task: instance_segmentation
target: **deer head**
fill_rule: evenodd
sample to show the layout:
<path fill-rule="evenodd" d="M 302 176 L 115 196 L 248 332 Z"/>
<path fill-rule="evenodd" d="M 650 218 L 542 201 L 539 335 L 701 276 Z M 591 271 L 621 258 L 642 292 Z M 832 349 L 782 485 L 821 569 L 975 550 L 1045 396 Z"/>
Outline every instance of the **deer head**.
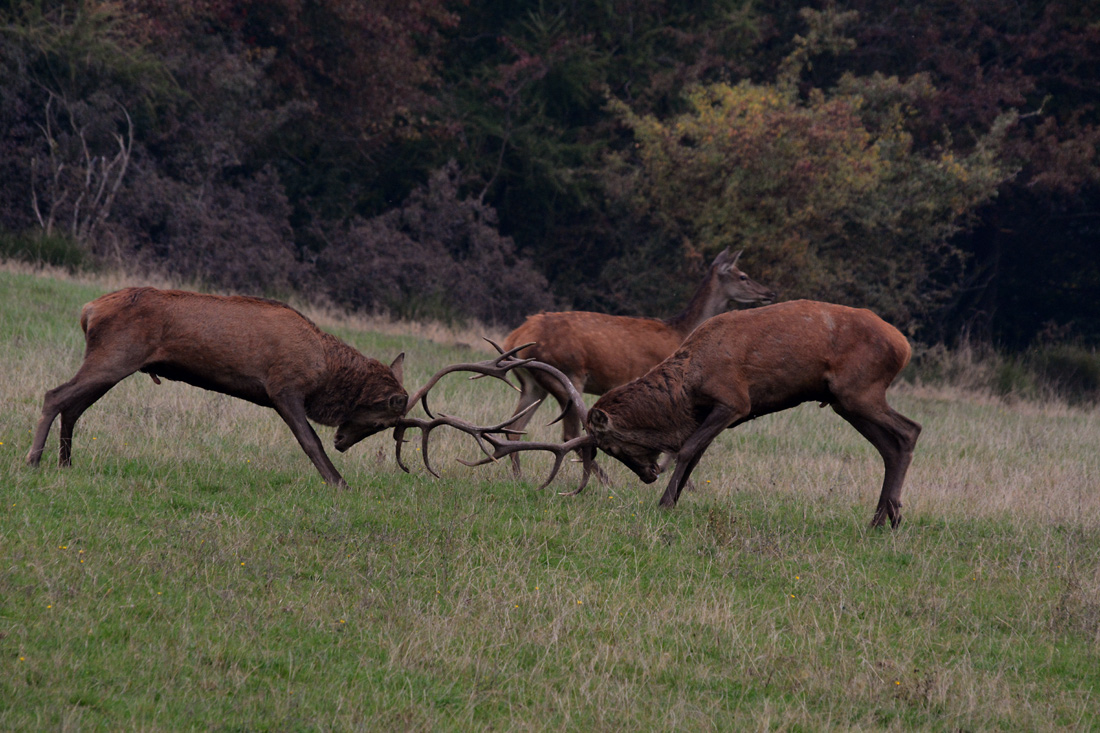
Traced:
<path fill-rule="evenodd" d="M 712 269 L 717 280 L 718 291 L 725 300 L 746 304 L 760 303 L 765 304 L 772 302 L 777 296 L 775 291 L 753 280 L 736 266 L 743 250 L 739 250 L 732 255 L 727 247 L 717 256 L 712 265 Z"/>
<path fill-rule="evenodd" d="M 385 394 L 368 394 L 337 428 L 334 439 L 334 447 L 341 452 L 345 452 L 362 440 L 381 431 L 395 426 L 396 422 L 407 413 L 409 402 L 403 390 Z M 399 389 L 403 381 L 403 369 L 404 353 L 401 353 L 391 364 L 392 379 Z"/>
<path fill-rule="evenodd" d="M 647 484 L 655 482 L 660 474 L 659 461 L 662 451 L 654 447 L 645 436 L 635 436 L 633 430 L 628 429 L 624 430 L 615 425 L 613 416 L 601 409 L 595 408 L 588 414 L 585 424 L 594 443 L 602 450 L 625 465 Z"/>

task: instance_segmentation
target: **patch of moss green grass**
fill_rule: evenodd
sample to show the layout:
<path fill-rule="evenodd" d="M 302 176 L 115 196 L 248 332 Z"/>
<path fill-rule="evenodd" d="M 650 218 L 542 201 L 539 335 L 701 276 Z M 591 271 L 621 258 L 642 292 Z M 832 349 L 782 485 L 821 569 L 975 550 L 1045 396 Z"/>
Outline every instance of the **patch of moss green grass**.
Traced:
<path fill-rule="evenodd" d="M 1088 729 L 1100 726 L 1100 524 L 1097 520 L 1097 420 L 1093 412 L 948 401 L 903 392 L 891 399 L 926 427 L 906 493 L 907 520 L 896 532 L 868 530 L 882 468 L 872 450 L 836 416 L 812 406 L 758 421 L 721 436 L 696 472 L 696 485 L 671 512 L 656 508 L 662 485 L 644 486 L 603 457 L 614 483 L 564 498 L 580 472 L 571 465 L 547 491 L 535 492 L 545 462 L 525 457 L 525 478 L 515 481 L 506 465 L 469 469 L 452 460 L 477 456 L 471 441 L 442 431 L 431 452 L 442 479 L 427 474 L 413 442 L 405 448 L 409 475 L 396 468 L 389 436 L 377 435 L 343 455 L 328 450 L 353 489 L 325 486 L 275 413 L 191 388 L 132 376 L 89 410 L 77 425 L 72 468 L 57 469 L 55 434 L 37 471 L 22 465 L 44 391 L 70 377 L 80 359 L 79 307 L 100 292 L 96 287 L 0 271 L 0 362 L 6 375 L 0 396 L 0 729 L 367 729 L 933 729 Z M 487 356 L 415 339 L 339 331 L 358 347 L 387 361 L 404 349 L 412 387 L 444 364 Z M 498 383 L 453 377 L 440 386 L 440 409 L 483 417 L 510 415 L 515 395 Z M 1033 502 L 993 481 L 1046 489 Z M 1077 496 L 1077 509 L 1050 506 Z"/>

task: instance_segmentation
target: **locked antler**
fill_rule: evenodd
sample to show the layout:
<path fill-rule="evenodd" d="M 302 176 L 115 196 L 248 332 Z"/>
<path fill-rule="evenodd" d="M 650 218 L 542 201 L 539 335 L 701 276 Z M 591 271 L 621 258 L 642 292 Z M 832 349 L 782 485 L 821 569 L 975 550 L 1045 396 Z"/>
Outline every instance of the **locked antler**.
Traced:
<path fill-rule="evenodd" d="M 507 434 L 519 434 L 523 431 L 512 431 L 507 427 L 537 407 L 537 403 L 497 425 L 489 426 L 477 426 L 459 418 L 442 414 L 429 420 L 405 417 L 400 420 L 394 430 L 394 438 L 396 442 L 396 458 L 398 465 L 406 472 L 410 472 L 401 460 L 401 448 L 404 442 L 404 431 L 411 426 L 421 430 L 421 450 L 425 466 L 433 476 L 440 477 L 438 473 L 431 467 L 428 455 L 428 441 L 431 431 L 443 424 L 453 427 L 473 436 L 483 451 L 487 451 L 482 441 L 489 435 L 496 433 Z"/>
<path fill-rule="evenodd" d="M 408 400 L 408 413 L 419 401 L 430 420 L 403 417 L 394 430 L 398 465 L 408 473 L 408 469 L 401 460 L 401 448 L 406 428 L 413 427 L 421 430 L 422 453 L 426 468 L 434 475 L 439 476 L 430 465 L 428 455 L 428 444 L 430 432 L 440 425 L 447 425 L 473 436 L 486 457 L 476 462 L 459 461 L 465 465 L 476 466 L 494 462 L 505 456 L 525 450 L 542 450 L 554 453 L 556 459 L 549 476 L 539 488 L 544 488 L 554 479 L 569 452 L 576 451 L 580 453 L 583 466 L 583 475 L 579 487 L 568 495 L 579 494 L 586 486 L 592 471 L 603 478 L 603 472 L 595 463 L 595 440 L 589 435 L 579 437 L 562 444 L 539 442 L 520 442 L 502 437 L 524 435 L 523 431 L 511 429 L 510 426 L 538 407 L 539 401 L 502 422 L 492 426 L 478 426 L 456 417 L 441 414 L 437 417 L 432 414 L 427 403 L 427 394 L 445 375 L 459 371 L 475 372 L 474 379 L 490 376 L 498 379 L 517 389 L 507 377 L 508 372 L 518 367 L 545 372 L 561 383 L 568 395 L 570 404 L 550 425 L 562 420 L 569 408 L 577 410 L 583 424 L 587 409 L 580 394 L 571 382 L 561 371 L 550 365 L 530 358 L 518 358 L 516 354 L 534 343 L 522 344 L 506 351 L 491 339 L 485 339 L 500 353 L 497 357 L 484 361 L 449 365 L 438 372 Z"/>
<path fill-rule="evenodd" d="M 490 340 L 486 339 L 497 348 L 500 355 L 493 359 L 471 363 L 459 363 L 450 365 L 442 369 L 430 378 L 428 382 L 409 398 L 406 415 L 419 401 L 429 417 L 434 417 L 427 405 L 427 394 L 438 382 L 443 376 L 458 371 L 468 371 L 478 373 L 472 379 L 490 376 L 500 379 L 514 389 L 519 390 L 512 382 L 507 379 L 507 372 L 518 366 L 522 366 L 534 360 L 530 359 L 519 359 L 514 354 L 534 343 L 523 344 L 505 352 L 498 346 Z"/>
<path fill-rule="evenodd" d="M 579 436 L 562 444 L 530 441 L 522 442 L 511 440 L 503 440 L 489 433 L 484 433 L 479 442 L 487 457 L 475 462 L 459 461 L 465 465 L 475 467 L 496 461 L 508 455 L 527 450 L 544 450 L 555 454 L 555 461 L 549 476 L 538 488 L 543 489 L 554 479 L 566 456 L 575 450 L 580 452 L 583 466 L 582 480 L 578 488 L 570 492 L 559 492 L 563 495 L 576 495 L 582 492 L 586 486 L 591 473 L 595 472 L 602 480 L 606 477 L 594 460 L 596 443 L 592 435 Z M 512 417 L 512 421 L 538 405 L 537 402 L 529 408 Z M 491 444 L 494 448 L 491 454 L 480 441 Z M 513 434 L 522 434 L 518 431 L 507 431 Z"/>

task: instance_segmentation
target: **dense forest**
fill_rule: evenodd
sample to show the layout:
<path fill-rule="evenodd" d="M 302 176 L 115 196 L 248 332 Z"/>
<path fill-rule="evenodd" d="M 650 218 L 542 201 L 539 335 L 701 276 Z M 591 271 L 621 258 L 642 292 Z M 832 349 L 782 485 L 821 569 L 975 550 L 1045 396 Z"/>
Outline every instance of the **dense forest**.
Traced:
<path fill-rule="evenodd" d="M 0 252 L 146 269 L 190 281 L 276 295 L 297 291 L 355 308 L 399 315 L 513 324 L 540 308 L 576 308 L 628 314 L 671 315 L 683 304 L 711 258 L 726 246 L 744 250 L 741 266 L 787 298 L 811 297 L 873 308 L 919 342 L 952 344 L 964 336 L 1011 351 L 1054 340 L 1095 347 L 1100 341 L 1100 8 L 1088 1 L 988 0 L 913 3 L 684 0 L 189 0 L 7 0 L 0 7 Z"/>

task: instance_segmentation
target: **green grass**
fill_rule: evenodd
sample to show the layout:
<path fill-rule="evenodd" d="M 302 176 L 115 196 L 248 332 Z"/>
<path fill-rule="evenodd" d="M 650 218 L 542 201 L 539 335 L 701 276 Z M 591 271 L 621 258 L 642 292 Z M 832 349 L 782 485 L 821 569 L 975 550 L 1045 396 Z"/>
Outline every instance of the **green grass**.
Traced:
<path fill-rule="evenodd" d="M 0 270 L 0 729 L 252 730 L 525 729 L 704 730 L 777 729 L 1091 729 L 1100 719 L 1100 419 L 1095 411 L 1022 403 L 1013 406 L 903 387 L 891 397 L 896 407 L 925 426 L 905 492 L 906 522 L 896 532 L 867 530 L 882 474 L 877 454 L 837 416 L 811 405 L 756 421 L 720 436 L 694 474 L 696 486 L 672 512 L 655 507 L 663 485 L 644 486 L 604 456 L 614 484 L 562 498 L 580 473 L 571 465 L 547 492 L 534 490 L 549 459 L 525 457 L 525 481 L 514 481 L 505 465 L 468 469 L 452 459 L 477 457 L 470 439 L 440 430 L 431 450 L 442 480 L 427 475 L 412 443 L 406 448 L 411 475 L 395 467 L 391 439 L 379 434 L 333 460 L 354 488 L 344 492 L 325 486 L 274 412 L 185 386 L 132 376 L 89 410 L 76 428 L 72 469 L 56 469 L 56 432 L 37 471 L 22 465 L 44 392 L 69 378 L 82 358 L 79 305 L 108 288 Z M 415 387 L 442 365 L 484 355 L 418 337 L 367 332 L 345 322 L 324 325 L 383 361 L 406 350 L 407 386 Z M 449 377 L 432 407 L 486 422 L 510 414 L 514 397 L 502 384 Z"/>

